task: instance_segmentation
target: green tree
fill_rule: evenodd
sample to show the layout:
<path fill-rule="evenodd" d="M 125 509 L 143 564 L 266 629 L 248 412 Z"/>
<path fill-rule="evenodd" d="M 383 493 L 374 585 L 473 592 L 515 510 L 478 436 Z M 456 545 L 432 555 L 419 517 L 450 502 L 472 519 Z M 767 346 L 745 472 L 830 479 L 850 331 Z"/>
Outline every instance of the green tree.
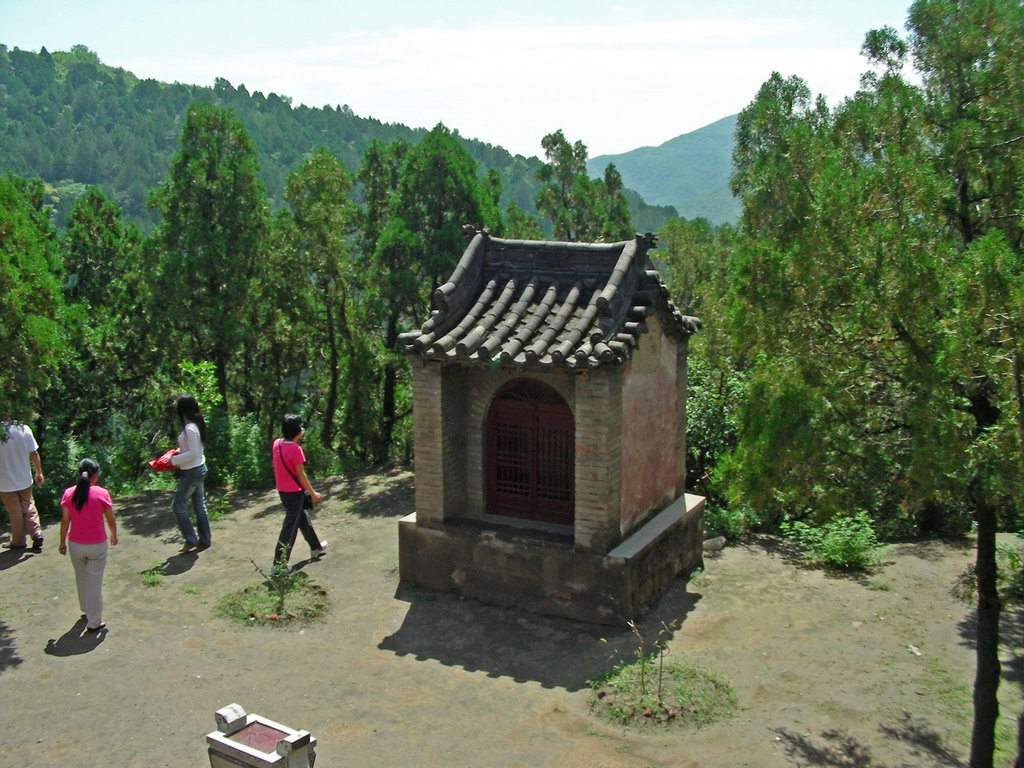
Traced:
<path fill-rule="evenodd" d="M 618 241 L 632 237 L 634 233 L 621 176 L 612 164 L 607 165 L 602 179 L 591 180 L 586 171 L 587 147 L 580 141 L 571 144 L 560 129 L 542 138 L 542 145 L 547 161 L 537 172 L 537 179 L 543 184 L 536 195 L 536 206 L 539 213 L 551 222 L 553 235 L 556 239 L 568 241 Z"/>
<path fill-rule="evenodd" d="M 374 245 L 367 272 L 374 294 L 365 298 L 375 306 L 374 324 L 381 329 L 382 379 L 380 389 L 380 430 L 373 457 L 378 461 L 387 458 L 397 421 L 402 416 L 397 409 L 400 383 L 399 372 L 405 369 L 396 348 L 399 334 L 426 316 L 432 292 L 448 278 L 465 248 L 463 225 L 501 227 L 501 216 L 495 204 L 493 180 L 480 182 L 475 162 L 445 126 L 439 124 L 413 148 L 403 142 L 387 149 L 377 146 L 368 154 L 358 175 L 364 186 L 367 205 L 364 217 L 364 243 Z"/>
<path fill-rule="evenodd" d="M 540 223 L 535 217 L 526 213 L 516 204 L 510 203 L 505 210 L 506 236 L 512 239 L 535 240 L 544 239 L 544 233 Z"/>
<path fill-rule="evenodd" d="M 268 230 L 268 211 L 264 188 L 257 176 L 258 167 L 252 141 L 235 116 L 205 103 L 189 107 L 180 138 L 180 147 L 171 164 L 168 179 L 152 194 L 151 205 L 159 210 L 162 218 L 153 237 L 160 250 L 155 283 L 164 310 L 163 327 L 181 345 L 182 357 L 196 361 L 208 359 L 214 363 L 221 397 L 229 404 L 229 366 L 237 352 L 246 348 L 247 316 L 253 276 L 259 264 Z M 251 374 L 248 353 L 243 368 Z M 247 391 L 244 378 L 237 389 Z"/>
<path fill-rule="evenodd" d="M 958 257 L 956 277 L 962 287 L 957 308 L 961 323 L 949 329 L 961 365 L 955 380 L 957 394 L 966 399 L 967 437 L 962 457 L 963 478 L 977 524 L 978 615 L 973 725 L 970 760 L 972 768 L 992 766 L 998 710 L 1000 601 L 997 587 L 995 534 L 1001 517 L 1017 516 L 1024 499 L 1021 470 L 1024 435 L 1021 388 L 1019 322 L 1024 307 L 1020 285 L 1024 205 L 1024 189 L 1020 184 L 1024 163 L 1021 120 L 1024 104 L 1024 6 L 1012 0 L 979 3 L 948 0 L 920 0 L 911 6 L 908 23 L 911 48 L 922 77 L 928 118 L 928 136 L 936 147 L 934 168 L 946 181 L 943 207 Z"/>
<path fill-rule="evenodd" d="M 729 259 L 737 238 L 733 228 L 725 226 L 714 228 L 703 218 L 690 221 L 678 219 L 668 223 L 659 233 L 658 246 L 653 257 L 667 267 L 666 283 L 672 297 L 682 312 L 702 318 L 702 332 L 691 339 L 688 352 L 687 395 L 687 484 L 708 499 L 705 517 L 709 530 L 722 529 L 730 534 L 742 533 L 742 525 L 713 519 L 723 513 L 724 499 L 716 482 L 715 471 L 718 461 L 736 446 L 736 414 L 742 401 L 745 362 L 734 353 L 725 318 L 730 285 Z"/>
<path fill-rule="evenodd" d="M 732 261 L 734 346 L 751 354 L 750 386 L 740 414 L 737 447 L 725 465 L 732 503 L 755 505 L 773 518 L 809 516 L 822 521 L 863 508 L 890 533 L 934 526 L 963 530 L 967 510 L 977 525 L 978 623 L 971 766 L 992 766 L 997 705 L 999 600 L 995 587 L 995 534 L 999 524 L 1020 524 L 1022 434 L 1019 356 L 1022 146 L 1020 131 L 1023 8 L 1015 2 L 978 3 L 920 0 L 911 7 L 909 46 L 890 28 L 868 33 L 863 50 L 876 69 L 863 77 L 860 91 L 833 111 L 811 98 L 802 80 L 773 75 L 738 120 L 733 188 L 743 201 L 742 243 Z M 924 87 L 912 86 L 899 75 L 907 53 L 913 53 Z"/>
<path fill-rule="evenodd" d="M 61 323 L 63 305 L 60 288 L 61 268 L 55 235 L 43 204 L 43 190 L 40 182 L 29 182 L 14 176 L 0 176 L 0 314 L 3 318 L 0 328 L 0 390 L 3 394 L 0 410 L 10 416 L 29 413 L 37 404 L 38 395 L 60 363 L 65 349 Z"/>
<path fill-rule="evenodd" d="M 362 368 L 367 357 L 361 324 L 355 314 L 360 310 L 353 298 L 359 293 L 351 251 L 356 222 L 356 209 L 349 198 L 353 180 L 343 165 L 325 148 L 316 149 L 290 176 L 285 186 L 285 198 L 292 211 L 296 262 L 294 272 L 307 275 L 314 295 L 316 341 L 326 349 L 327 384 L 322 413 L 321 443 L 326 447 L 334 447 L 335 423 L 340 398 L 345 397 L 345 430 L 347 434 L 363 435 L 367 430 L 365 389 L 359 385 L 367 372 Z"/>
<path fill-rule="evenodd" d="M 536 197 L 536 206 L 539 213 L 551 222 L 553 235 L 556 240 L 573 241 L 584 241 L 592 239 L 597 226 L 595 221 L 593 189 L 586 171 L 587 147 L 580 141 L 571 144 L 560 129 L 543 137 L 541 142 L 547 162 L 537 172 L 537 178 L 543 184 Z"/>
<path fill-rule="evenodd" d="M 602 180 L 594 182 L 599 207 L 600 225 L 600 238 L 607 242 L 616 242 L 632 238 L 635 234 L 625 193 L 625 188 L 620 174 L 613 164 L 609 163 L 605 170 Z"/>

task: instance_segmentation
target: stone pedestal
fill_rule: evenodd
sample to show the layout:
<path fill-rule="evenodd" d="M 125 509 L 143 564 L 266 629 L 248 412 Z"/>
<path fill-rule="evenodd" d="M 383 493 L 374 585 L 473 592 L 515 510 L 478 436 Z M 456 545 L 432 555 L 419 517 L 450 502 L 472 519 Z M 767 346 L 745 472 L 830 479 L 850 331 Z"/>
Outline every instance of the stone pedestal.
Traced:
<path fill-rule="evenodd" d="M 215 714 L 218 730 L 206 735 L 211 768 L 232 768 L 243 767 L 260 768 L 273 766 L 277 768 L 314 768 L 316 739 L 307 731 L 294 729 L 258 715 L 247 715 L 240 705 L 232 704 L 218 710 Z"/>

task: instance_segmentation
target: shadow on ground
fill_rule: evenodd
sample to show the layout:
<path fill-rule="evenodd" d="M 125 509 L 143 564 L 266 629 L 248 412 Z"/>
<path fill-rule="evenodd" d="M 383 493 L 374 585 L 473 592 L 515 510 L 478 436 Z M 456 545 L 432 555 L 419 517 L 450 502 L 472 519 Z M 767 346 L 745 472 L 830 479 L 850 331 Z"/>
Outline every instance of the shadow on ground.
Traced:
<path fill-rule="evenodd" d="M 171 509 L 172 491 L 143 491 L 122 501 L 114 500 L 114 509 L 119 525 L 135 536 L 148 537 L 157 537 L 178 532 Z"/>
<path fill-rule="evenodd" d="M 107 634 L 106 627 L 97 632 L 91 632 L 86 629 L 86 623 L 84 619 L 79 619 L 74 625 L 58 639 L 50 639 L 44 650 L 46 654 L 59 657 L 66 657 L 86 654 L 96 649 L 104 640 Z"/>
<path fill-rule="evenodd" d="M 33 556 L 32 550 L 18 550 L 2 549 L 0 552 L 0 571 L 6 570 L 22 563 L 29 561 Z"/>
<path fill-rule="evenodd" d="M 931 764 L 949 766 L 963 766 L 962 760 L 945 745 L 941 736 L 924 720 L 907 716 L 898 724 L 894 726 L 882 726 L 881 731 L 891 739 L 903 742 L 912 745 L 914 755 L 923 758 L 928 758 Z"/>
<path fill-rule="evenodd" d="M 364 471 L 344 476 L 327 478 L 326 482 L 328 499 L 340 501 L 340 509 L 359 518 L 391 518 L 404 516 L 414 510 L 414 490 L 413 475 L 409 468 L 401 465 L 394 465 Z"/>
<path fill-rule="evenodd" d="M 772 729 L 789 757 L 798 765 L 810 765 L 827 768 L 903 768 L 907 763 L 883 763 L 873 756 L 871 749 L 844 731 L 830 730 L 820 733 L 820 739 L 816 739 L 809 734 L 797 733 L 785 728 Z M 896 726 L 882 728 L 883 733 L 890 738 L 911 745 L 913 754 L 927 761 L 920 764 L 955 766 L 963 766 L 961 760 L 943 744 L 941 737 L 920 720 L 907 719 Z"/>
<path fill-rule="evenodd" d="M 0 673 L 12 668 L 19 666 L 23 660 L 19 655 L 14 640 L 14 634 L 10 627 L 4 622 L 0 620 Z"/>
<path fill-rule="evenodd" d="M 1021 643 L 1021 638 L 1024 634 L 1024 606 L 1016 605 L 1006 606 L 1005 604 L 999 618 L 1001 676 L 1003 681 L 1019 682 L 1024 679 L 1024 647 Z M 972 609 L 958 624 L 957 628 L 961 638 L 960 642 L 965 648 L 976 649 L 977 627 L 977 611 Z"/>
<path fill-rule="evenodd" d="M 401 656 L 411 655 L 420 660 L 429 659 L 470 671 L 482 671 L 493 677 L 508 677 L 518 682 L 535 681 L 546 687 L 576 691 L 587 687 L 587 681 L 601 676 L 617 664 L 634 661 L 639 640 L 629 627 L 591 625 L 564 619 L 526 614 L 416 587 L 400 585 L 395 598 L 411 603 L 400 629 L 380 642 L 378 647 Z M 661 631 L 667 641 L 681 629 L 686 617 L 696 606 L 702 596 L 686 591 L 687 582 L 679 581 L 637 626 L 651 651 Z"/>

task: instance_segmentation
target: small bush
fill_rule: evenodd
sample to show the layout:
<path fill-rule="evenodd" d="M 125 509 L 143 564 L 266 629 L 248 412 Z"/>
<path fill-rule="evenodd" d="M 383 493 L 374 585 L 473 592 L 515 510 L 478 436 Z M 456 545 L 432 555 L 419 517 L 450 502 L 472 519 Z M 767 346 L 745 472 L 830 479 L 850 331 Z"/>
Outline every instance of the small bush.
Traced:
<path fill-rule="evenodd" d="M 227 455 L 223 463 L 225 479 L 233 488 L 255 488 L 268 486 L 273 481 L 269 444 L 254 415 L 244 415 L 242 416 L 229 416 L 227 420 L 228 440 Z"/>
<path fill-rule="evenodd" d="M 870 519 L 865 512 L 859 511 L 853 516 L 836 518 L 816 528 L 801 521 L 785 520 L 779 525 L 783 535 L 793 540 L 803 548 L 805 557 L 809 562 L 833 566 L 846 570 L 864 570 L 877 563 L 879 544 Z"/>
<path fill-rule="evenodd" d="M 599 680 L 591 681 L 591 711 L 604 719 L 626 726 L 666 725 L 671 722 L 701 727 L 732 716 L 738 706 L 734 690 L 725 679 L 715 673 L 679 661 L 667 662 L 661 670 L 656 669 L 658 654 L 652 654 L 649 658 L 626 665 L 617 666 Z M 653 678 L 644 683 L 644 675 Z"/>
<path fill-rule="evenodd" d="M 221 615 L 249 625 L 278 626 L 311 621 L 322 617 L 330 608 L 330 601 L 325 590 L 301 572 L 284 573 L 276 569 L 263 582 L 252 584 L 222 598 L 218 606 L 218 611 Z"/>
<path fill-rule="evenodd" d="M 720 535 L 732 540 L 736 539 L 756 528 L 761 523 L 752 509 L 744 505 L 731 506 L 709 503 L 705 509 L 704 516 L 705 532 L 708 537 Z"/>

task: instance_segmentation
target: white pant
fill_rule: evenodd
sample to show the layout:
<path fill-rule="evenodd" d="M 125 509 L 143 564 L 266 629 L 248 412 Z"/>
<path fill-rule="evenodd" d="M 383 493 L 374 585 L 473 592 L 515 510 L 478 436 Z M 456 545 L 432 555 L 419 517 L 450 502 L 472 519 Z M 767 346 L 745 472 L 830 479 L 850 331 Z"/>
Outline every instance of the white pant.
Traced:
<path fill-rule="evenodd" d="M 81 544 L 68 541 L 68 553 L 74 567 L 80 608 L 86 617 L 87 627 L 96 629 L 102 622 L 103 601 L 102 584 L 108 548 L 108 541 L 95 544 Z"/>

